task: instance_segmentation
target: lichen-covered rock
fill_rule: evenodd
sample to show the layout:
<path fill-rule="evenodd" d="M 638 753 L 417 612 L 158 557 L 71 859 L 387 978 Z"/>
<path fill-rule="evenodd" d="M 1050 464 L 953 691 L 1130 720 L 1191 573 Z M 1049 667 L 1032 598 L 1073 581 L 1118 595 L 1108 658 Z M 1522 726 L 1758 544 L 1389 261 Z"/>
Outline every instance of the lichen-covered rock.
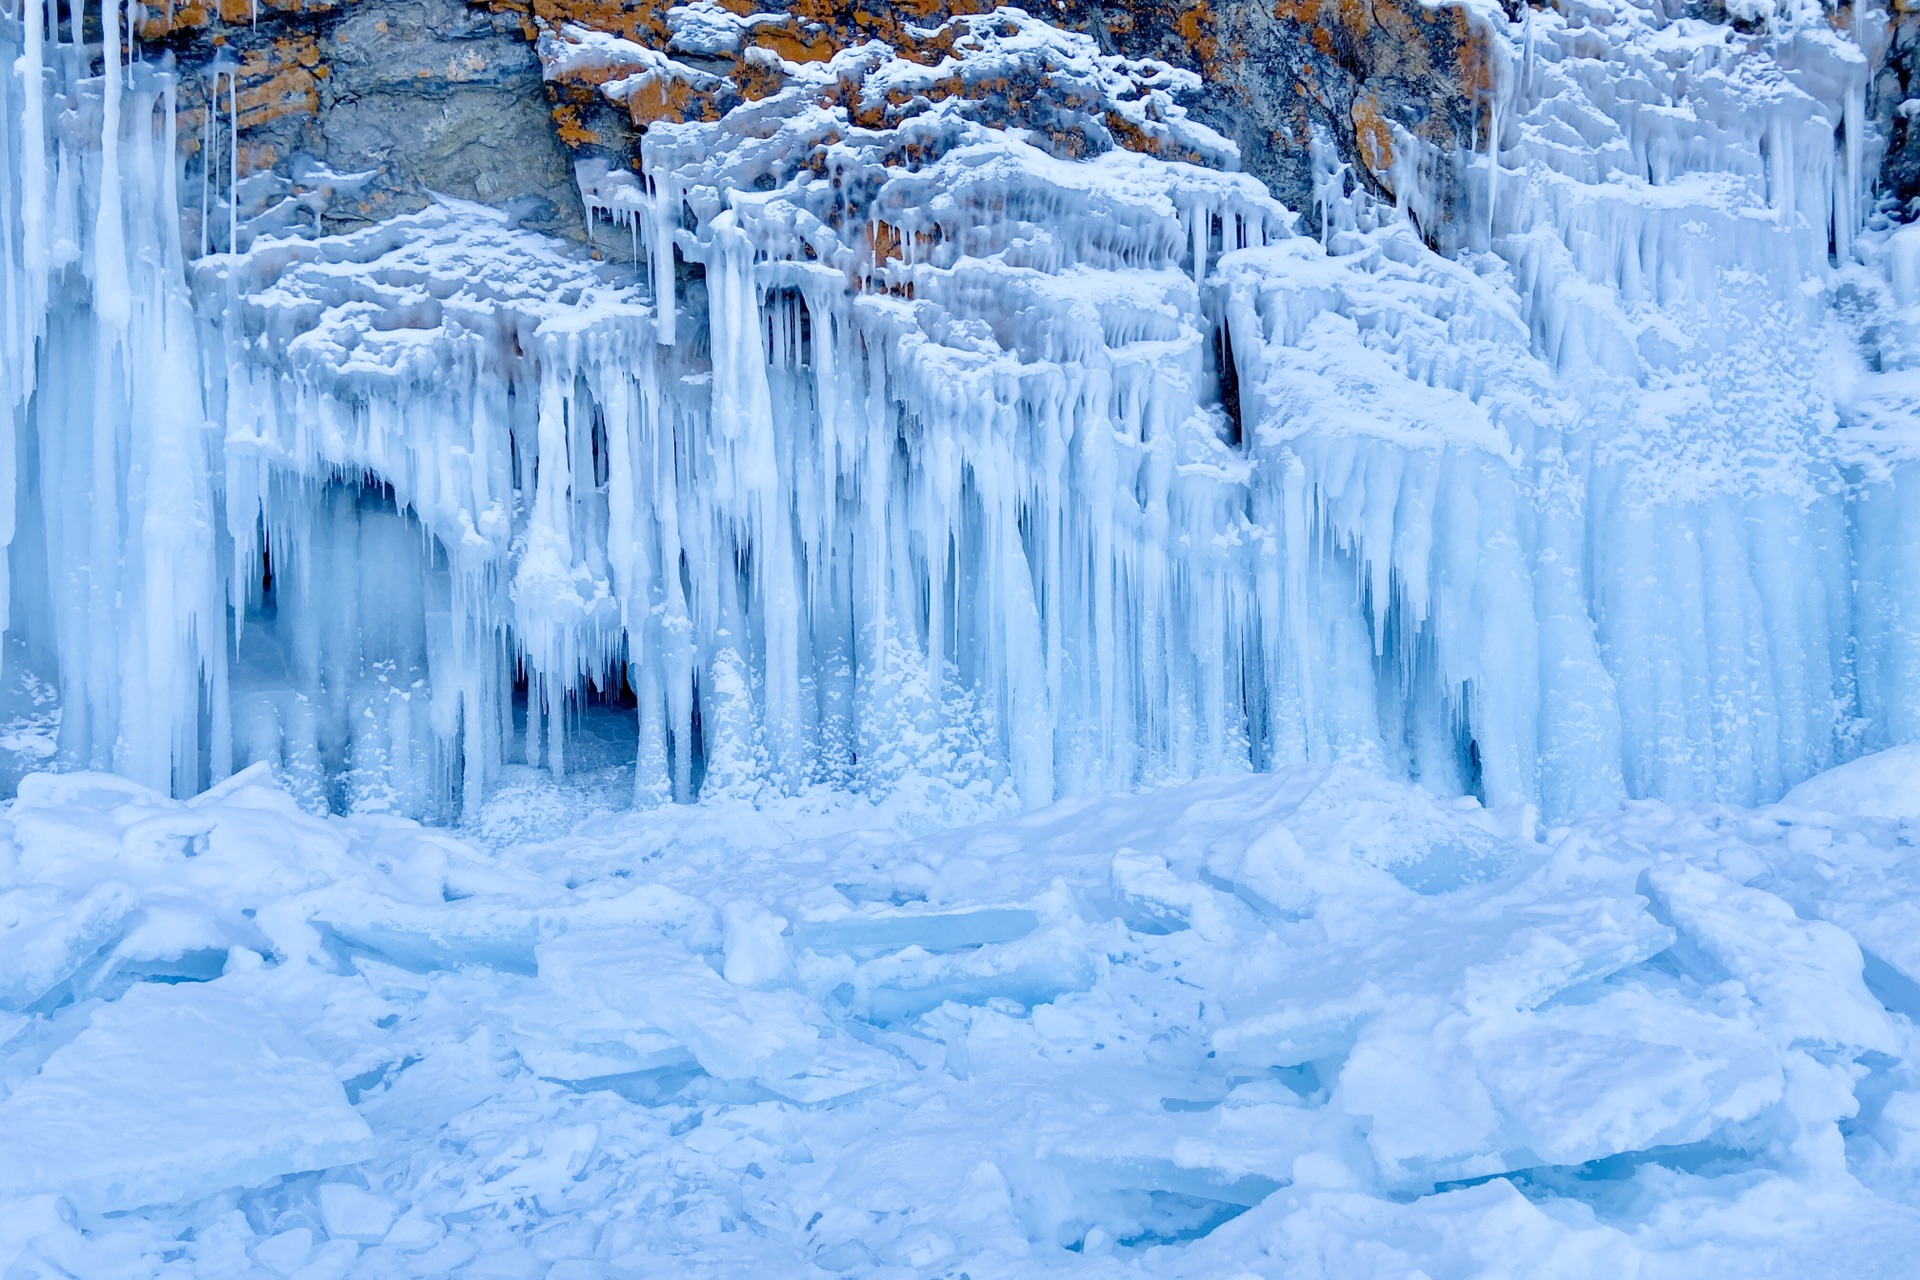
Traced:
<path fill-rule="evenodd" d="M 346 0 L 196 0 L 140 10 L 139 35 L 149 58 L 168 51 L 190 72 L 183 93 L 188 153 L 210 146 L 216 174 L 233 166 L 223 125 L 205 125 L 209 96 L 219 87 L 218 119 L 238 119 L 238 175 L 274 174 L 241 194 L 240 231 L 314 215 L 334 229 L 420 208 L 431 191 L 508 207 L 524 225 L 577 237 L 585 230 L 571 163 L 582 158 L 636 167 L 639 137 L 654 119 L 710 119 L 779 88 L 775 63 L 821 63 L 866 41 L 881 41 L 909 61 L 932 66 L 950 53 L 951 19 L 993 10 L 992 0 L 923 0 L 872 6 L 829 0 Z M 1316 227 L 1315 142 L 1376 195 L 1400 202 L 1417 185 L 1424 217 L 1447 220 L 1459 211 L 1460 156 L 1486 148 L 1499 90 L 1488 25 L 1521 15 L 1525 0 L 1273 0 L 1057 0 L 1036 7 L 1049 23 L 1088 35 L 1110 56 L 1157 60 L 1198 74 L 1182 105 L 1238 146 L 1238 164 Z M 1884 15 L 1841 3 L 1828 6 L 1828 22 L 1857 33 L 1876 69 L 1867 109 L 1883 141 L 1880 190 L 1903 207 L 1920 197 L 1920 132 L 1908 110 L 1920 49 L 1920 19 L 1903 2 Z M 638 86 L 618 103 L 598 92 L 600 72 L 585 68 L 543 80 L 536 49 L 570 27 L 634 41 L 709 76 Z M 1045 130 L 1058 88 L 1032 67 L 1007 82 L 962 90 L 1010 120 Z M 1763 44 L 1771 8 L 1682 0 L 1669 18 L 1721 24 Z M 1056 124 L 1051 133 L 1062 151 L 1141 146 L 1142 140 L 1096 126 L 1082 139 Z M 219 246 L 226 213 L 216 211 L 209 247 Z M 221 200 L 219 181 L 210 182 L 210 208 Z M 281 214 L 250 223 L 292 197 Z"/>
<path fill-rule="evenodd" d="M 1880 175 L 1880 189 L 1900 205 L 1907 216 L 1919 211 L 1913 203 L 1920 198 L 1920 103 L 1920 7 L 1907 0 L 1893 6 L 1892 19 L 1885 43 L 1885 54 L 1873 82 L 1872 113 L 1887 139 Z"/>
<path fill-rule="evenodd" d="M 1067 0 L 1045 13 L 1048 22 L 1091 35 L 1107 54 L 1158 60 L 1199 73 L 1199 84 L 1186 98 L 1196 117 L 1238 143 L 1242 164 L 1289 206 L 1306 211 L 1312 204 L 1311 148 L 1315 133 L 1389 195 L 1397 126 L 1443 153 L 1475 144 L 1491 83 L 1484 40 L 1477 38 L 1470 12 L 1460 4 L 1425 5 L 1418 0 L 1245 2 L 1150 0 L 1118 5 Z M 812 0 L 784 5 L 775 0 L 735 36 L 697 48 L 665 22 L 666 6 L 581 5 L 531 0 L 531 22 L 550 33 L 572 24 L 659 47 L 726 79 L 758 49 L 789 61 L 819 61 L 868 39 L 883 41 L 909 60 L 931 65 L 951 53 L 952 19 L 992 8 L 975 0 L 871 9 Z M 690 111 L 710 117 L 731 103 L 683 87 L 672 101 L 635 97 L 631 121 L 621 121 L 591 94 L 591 75 L 557 84 L 555 113 L 560 135 L 572 146 L 586 150 L 626 150 L 654 113 L 683 119 Z M 1031 86 L 999 86 L 1014 113 L 1034 97 Z M 752 14 L 755 5 L 705 3 L 719 14 Z M 738 91 L 756 97 L 750 82 Z"/>
<path fill-rule="evenodd" d="M 1312 216 L 1311 140 L 1319 131 L 1341 157 L 1368 175 L 1377 190 L 1390 194 L 1395 153 L 1394 126 L 1446 153 L 1480 141 L 1491 87 L 1487 45 L 1468 4 L 1401 0 L 1199 0 L 1189 3 L 1081 5 L 1087 27 L 1135 56 L 1154 56 L 1200 71 L 1206 86 L 1195 113 L 1239 143 L 1247 169 L 1264 180 L 1282 201 Z"/>
<path fill-rule="evenodd" d="M 231 0 L 215 12 L 197 4 L 148 11 L 140 32 L 149 58 L 170 51 L 186 72 L 182 92 L 182 147 L 215 171 L 209 202 L 217 205 L 237 122 L 239 176 L 274 174 L 242 194 L 241 216 L 256 218 L 282 203 L 318 216 L 324 227 L 339 229 L 421 208 L 431 192 L 509 206 L 530 226 L 577 235 L 581 221 L 566 149 L 555 136 L 536 60 L 520 16 L 450 0 L 265 0 L 254 11 Z M 209 242 L 221 246 L 223 218 L 215 218 Z M 197 220 L 201 206 L 190 199 L 189 222 Z"/>
<path fill-rule="evenodd" d="M 227 121 L 239 124 L 238 176 L 274 174 L 241 194 L 241 229 L 285 201 L 288 209 L 261 226 L 312 215 L 333 229 L 420 208 L 431 191 L 510 207 L 525 225 L 578 236 L 583 223 L 569 162 L 582 156 L 632 164 L 640 134 L 653 119 L 717 118 L 727 107 L 777 90 L 775 62 L 820 63 L 867 40 L 884 42 L 909 61 L 932 66 L 951 53 L 952 18 L 989 11 L 987 0 L 926 0 L 872 7 L 829 0 L 705 1 L 685 8 L 732 20 L 668 24 L 669 2 L 646 0 L 266 0 L 195 2 L 143 11 L 138 33 L 149 58 L 169 51 L 190 73 L 183 91 L 184 149 L 211 166 L 209 247 L 221 246 L 220 175 L 234 167 Z M 1443 155 L 1475 145 L 1490 82 L 1484 46 L 1467 7 L 1407 0 L 1141 0 L 1123 4 L 1065 0 L 1049 7 L 1047 21 L 1091 36 L 1106 54 L 1160 60 L 1199 75 L 1182 97 L 1195 116 L 1238 144 L 1241 164 L 1286 203 L 1312 217 L 1311 149 L 1317 135 L 1379 192 L 1391 195 L 1399 129 Z M 597 71 L 584 67 L 543 82 L 535 48 L 572 26 L 656 47 L 712 78 L 639 86 L 617 104 L 598 92 Z M 1062 154 L 1155 145 L 1119 120 L 1069 126 L 1074 107 L 1039 66 L 996 81 L 944 87 L 1049 134 Z"/>

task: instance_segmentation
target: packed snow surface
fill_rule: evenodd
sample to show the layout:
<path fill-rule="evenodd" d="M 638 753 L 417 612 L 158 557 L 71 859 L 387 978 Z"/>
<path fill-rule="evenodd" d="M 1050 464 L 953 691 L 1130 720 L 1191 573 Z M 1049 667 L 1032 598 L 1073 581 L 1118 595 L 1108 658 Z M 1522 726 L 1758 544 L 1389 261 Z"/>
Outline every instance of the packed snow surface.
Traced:
<path fill-rule="evenodd" d="M 1636 802 L 1567 827 L 1542 828 L 1532 808 L 1485 809 L 1348 767 L 1302 767 L 1133 795 L 1105 795 L 922 835 L 924 811 L 817 792 L 758 807 L 727 801 L 579 818 L 592 800 L 517 773 L 474 826 L 458 834 L 387 817 L 311 817 L 258 767 L 187 803 L 104 774 L 31 775 L 0 823 L 0 1263 L 8 1275 L 1330 1276 L 1904 1276 L 1920 1239 L 1920 768 L 1899 752 L 1823 776 L 1806 800 L 1759 810 Z"/>

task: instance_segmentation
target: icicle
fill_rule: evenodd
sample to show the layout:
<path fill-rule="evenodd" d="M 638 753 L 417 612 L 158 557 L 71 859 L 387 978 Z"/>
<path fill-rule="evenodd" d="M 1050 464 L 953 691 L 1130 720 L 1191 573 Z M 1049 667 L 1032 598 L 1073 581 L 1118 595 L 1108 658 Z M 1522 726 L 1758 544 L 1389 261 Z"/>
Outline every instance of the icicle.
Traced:
<path fill-rule="evenodd" d="M 1843 104 L 1842 129 L 1843 162 L 1842 169 L 1842 188 L 1836 201 L 1834 236 L 1837 256 L 1843 263 L 1852 257 L 1853 240 L 1861 225 L 1860 204 L 1865 190 L 1862 173 L 1866 131 L 1865 116 L 1865 84 L 1848 84 Z"/>
<path fill-rule="evenodd" d="M 228 226 L 229 234 L 226 251 L 233 255 L 241 251 L 237 236 L 238 222 L 239 143 L 237 93 L 238 68 L 228 69 L 229 103 L 229 150 L 228 157 L 229 171 Z"/>
<path fill-rule="evenodd" d="M 648 174 L 644 179 L 651 187 L 651 194 L 645 201 L 644 211 L 649 222 L 648 241 L 649 261 L 656 318 L 656 341 L 663 346 L 673 346 L 677 340 L 675 291 L 676 287 L 673 235 L 678 222 L 679 193 L 670 183 Z"/>
<path fill-rule="evenodd" d="M 1500 161 L 1499 140 L 1501 115 L 1499 99 L 1497 93 L 1490 96 L 1488 126 L 1487 179 L 1487 214 L 1486 229 L 1489 247 L 1493 242 L 1497 230 L 1496 214 L 1497 186 L 1499 177 Z"/>
<path fill-rule="evenodd" d="M 199 256 L 203 258 L 210 252 L 209 233 L 211 211 L 210 200 L 210 174 L 213 161 L 213 146 L 218 94 L 218 75 L 215 71 L 206 98 L 206 105 L 202 113 L 200 158 L 201 162 L 200 207 L 200 230 Z"/>
<path fill-rule="evenodd" d="M 29 16 L 25 24 L 26 57 L 22 117 L 23 152 L 21 178 L 21 210 L 25 269 L 28 283 L 27 304 L 29 314 L 38 317 L 45 305 L 48 272 L 47 189 L 45 107 L 45 69 L 43 45 L 43 20 L 57 0 L 22 0 Z M 53 9 L 57 35 L 57 8 Z"/>
<path fill-rule="evenodd" d="M 120 163 L 121 102 L 123 77 L 120 59 L 119 0 L 110 0 L 114 7 L 110 14 L 103 10 L 103 31 L 106 35 L 100 191 L 94 231 L 93 285 L 95 309 L 115 339 L 123 342 L 132 307 L 124 242 Z"/>

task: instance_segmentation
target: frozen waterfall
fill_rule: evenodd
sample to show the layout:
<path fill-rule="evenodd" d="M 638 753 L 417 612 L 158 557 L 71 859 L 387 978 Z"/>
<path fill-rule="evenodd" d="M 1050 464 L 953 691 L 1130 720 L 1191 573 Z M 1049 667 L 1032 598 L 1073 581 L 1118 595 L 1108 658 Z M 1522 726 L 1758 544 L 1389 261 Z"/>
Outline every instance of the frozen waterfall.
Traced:
<path fill-rule="evenodd" d="M 632 262 L 594 261 L 491 210 L 451 201 L 344 235 L 315 236 L 296 200 L 241 172 L 231 116 L 176 113 L 181 78 L 223 73 L 131 58 L 109 20 L 106 46 L 76 47 L 51 2 L 27 0 L 0 24 L 0 509 L 8 663 L 58 687 L 60 759 L 184 794 L 266 760 L 313 806 L 451 817 L 512 763 L 567 769 L 583 717 L 621 717 L 640 801 L 818 785 L 881 790 L 912 774 L 1045 799 L 1306 760 L 1364 759 L 1444 792 L 1574 814 L 1628 796 L 1758 802 L 1860 751 L 1920 737 L 1920 233 L 1873 205 L 1867 67 L 1886 24 L 1866 10 L 1843 32 L 1814 4 L 1780 7 L 1754 35 L 1631 0 L 1475 12 L 1492 67 L 1482 153 L 1433 155 L 1397 127 L 1385 201 L 1312 140 L 1322 178 L 1314 232 L 1241 172 L 1232 145 L 1182 111 L 1190 74 L 1114 57 L 1016 10 L 950 21 L 933 66 L 870 43 L 811 64 L 748 49 L 753 92 L 664 50 L 568 25 L 540 35 L 547 76 L 588 81 L 647 125 L 638 171 L 582 164 L 585 206 L 631 245 Z M 1017 72 L 1049 87 L 1048 120 L 1009 118 L 996 87 Z M 689 49 L 753 24 L 700 4 L 676 9 Z M 655 107 L 687 92 L 732 105 L 712 120 L 663 118 Z"/>

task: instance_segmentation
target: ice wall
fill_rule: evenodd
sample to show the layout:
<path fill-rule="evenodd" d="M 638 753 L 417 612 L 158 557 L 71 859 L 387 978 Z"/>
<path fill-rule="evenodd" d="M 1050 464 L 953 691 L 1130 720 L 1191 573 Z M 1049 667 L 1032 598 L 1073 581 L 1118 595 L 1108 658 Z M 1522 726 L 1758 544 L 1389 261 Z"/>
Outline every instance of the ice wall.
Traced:
<path fill-rule="evenodd" d="M 1916 252 L 1871 206 L 1863 93 L 1880 28 L 1869 15 L 1839 31 L 1816 9 L 1770 12 L 1749 32 L 1624 1 L 1480 15 L 1494 69 L 1482 155 L 1434 155 L 1391 126 L 1372 188 L 1324 158 L 1316 235 L 1237 168 L 1233 147 L 1181 111 L 1192 76 L 1115 57 L 1016 11 L 951 21 L 910 56 L 874 43 L 803 63 L 744 45 L 753 20 L 705 3 L 676 9 L 664 49 L 569 25 L 541 35 L 543 66 L 647 121 L 638 170 L 583 164 L 581 195 L 634 261 L 596 264 L 490 210 L 449 202 L 345 236 L 317 238 L 238 171 L 231 121 L 173 119 L 174 69 L 89 51 L 31 0 L 5 24 L 4 387 L 20 501 L 10 551 L 10 654 L 59 678 L 62 758 L 186 792 L 259 759 L 292 776 L 312 804 L 445 815 L 476 801 L 509 762 L 565 770 L 574 724 L 590 703 L 632 717 L 639 799 L 823 784 L 876 790 L 927 772 L 1025 799 L 1327 757 L 1366 758 L 1438 789 L 1574 812 L 1630 794 L 1760 800 L 1843 757 L 1920 731 L 1911 408 Z M 176 131 L 197 140 L 183 171 L 207 241 L 183 260 Z"/>
<path fill-rule="evenodd" d="M 673 484 L 634 470 L 630 414 L 644 396 L 634 377 L 653 357 L 651 313 L 634 290 L 481 207 L 449 203 L 341 238 L 261 242 L 247 256 L 215 255 L 196 264 L 209 412 L 223 441 L 225 533 L 233 548 L 232 607 L 243 657 L 254 643 L 269 674 L 236 700 L 238 761 L 300 767 L 338 803 L 431 812 L 457 789 L 479 796 L 507 756 L 564 769 L 568 694 L 621 681 L 623 615 L 610 583 L 610 510 L 673 501 Z M 530 674 L 520 729 L 513 718 L 516 673 Z M 344 793 L 328 780 L 353 770 Z"/>
<path fill-rule="evenodd" d="M 1326 261 L 1293 245 L 1231 264 L 1232 315 L 1258 453 L 1302 464 L 1327 532 L 1368 573 L 1366 631 L 1417 639 L 1399 670 L 1430 661 L 1446 700 L 1472 732 L 1482 792 L 1579 810 L 1619 793 L 1755 802 L 1861 748 L 1905 739 L 1916 703 L 1892 671 L 1910 669 L 1915 605 L 1902 564 L 1912 547 L 1901 453 L 1838 428 L 1852 407 L 1858 331 L 1887 218 L 1865 219 L 1873 146 L 1862 102 L 1885 16 L 1789 6 L 1751 15 L 1747 32 L 1658 6 L 1624 3 L 1522 10 L 1518 23 L 1488 14 L 1495 67 L 1482 155 L 1436 158 L 1398 129 L 1388 170 L 1393 216 L 1347 195 L 1352 179 L 1326 166 Z M 1415 232 L 1449 253 L 1451 263 L 1419 251 Z M 1439 214 L 1444 188 L 1466 195 Z"/>
<path fill-rule="evenodd" d="M 0 106 L 7 181 L 0 189 L 0 364 L 0 533 L 10 542 L 7 631 L 58 669 L 63 760 L 75 766 L 114 768 L 151 785 L 188 791 L 225 772 L 231 755 L 222 546 L 215 536 L 219 441 L 205 429 L 194 323 L 179 241 L 174 78 L 159 67 L 126 59 L 122 9 L 107 9 L 104 48 L 81 48 L 71 38 L 83 26 L 78 6 L 63 24 L 31 3 L 5 20 Z"/>

